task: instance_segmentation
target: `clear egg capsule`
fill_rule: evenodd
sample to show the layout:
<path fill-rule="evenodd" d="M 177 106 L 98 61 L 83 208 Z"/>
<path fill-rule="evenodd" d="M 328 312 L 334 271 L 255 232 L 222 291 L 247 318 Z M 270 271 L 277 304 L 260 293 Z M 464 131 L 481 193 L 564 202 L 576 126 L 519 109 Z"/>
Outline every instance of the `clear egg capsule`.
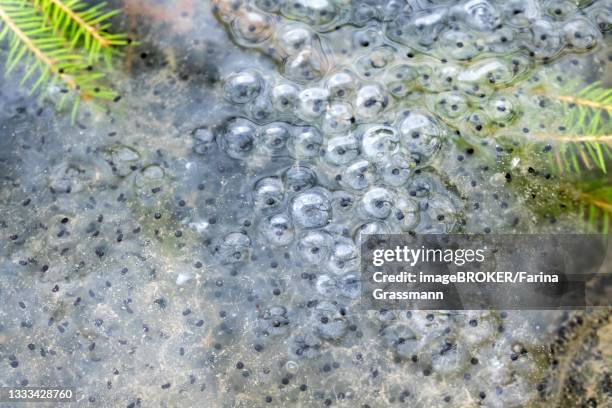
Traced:
<path fill-rule="evenodd" d="M 334 101 L 328 105 L 322 120 L 322 130 L 326 133 L 344 133 L 350 130 L 355 122 L 355 117 L 352 106 L 345 102 Z"/>
<path fill-rule="evenodd" d="M 277 119 L 278 114 L 273 105 L 270 97 L 267 91 L 258 96 L 254 101 L 246 105 L 247 116 L 258 123 L 265 123 Z"/>
<path fill-rule="evenodd" d="M 389 226 L 382 222 L 378 221 L 372 221 L 360 225 L 356 228 L 353 234 L 353 238 L 357 246 L 360 247 L 365 240 L 367 240 L 367 235 L 380 234 L 388 234 L 391 232 Z"/>
<path fill-rule="evenodd" d="M 365 128 L 361 137 L 362 154 L 367 158 L 374 161 L 384 161 L 399 151 L 399 135 L 396 129 L 390 126 L 380 125 L 373 125 Z"/>
<path fill-rule="evenodd" d="M 253 46 L 263 42 L 270 38 L 274 30 L 273 21 L 270 17 L 262 13 L 245 8 L 240 10 L 232 21 L 231 24 L 231 29 L 237 41 L 246 46 Z"/>
<path fill-rule="evenodd" d="M 404 185 L 409 180 L 413 173 L 415 165 L 414 161 L 401 154 L 395 154 L 383 163 L 379 170 L 381 177 L 385 184 L 397 187 Z"/>
<path fill-rule="evenodd" d="M 341 295 L 348 298 L 353 299 L 357 299 L 361 294 L 361 279 L 359 273 L 347 273 L 337 278 L 337 287 Z"/>
<path fill-rule="evenodd" d="M 247 234 L 243 232 L 231 232 L 220 238 L 213 248 L 213 252 L 217 259 L 223 264 L 228 264 L 248 261 L 252 243 Z"/>
<path fill-rule="evenodd" d="M 105 149 L 104 154 L 103 154 L 107 161 L 111 166 L 113 172 L 122 177 L 129 175 L 135 169 L 140 158 L 140 154 L 134 149 L 128 146 L 122 145 L 116 145 Z"/>
<path fill-rule="evenodd" d="M 394 62 L 397 51 L 394 48 L 386 45 L 382 45 L 374 48 L 358 59 L 355 65 L 356 72 L 363 77 L 368 78 L 372 78 L 391 64 Z"/>
<path fill-rule="evenodd" d="M 380 15 L 376 7 L 367 3 L 357 2 L 353 8 L 351 12 L 351 22 L 357 26 L 361 27 L 373 20 L 379 19 Z"/>
<path fill-rule="evenodd" d="M 510 125 L 518 115 L 518 102 L 512 96 L 495 95 L 487 100 L 486 112 L 489 117 L 498 124 L 502 124 L 506 126 Z"/>
<path fill-rule="evenodd" d="M 425 10 L 409 13 L 402 13 L 394 20 L 388 23 L 386 27 L 386 33 L 388 37 L 394 41 L 407 45 L 414 45 L 421 49 L 426 49 L 431 46 L 438 40 L 439 36 L 448 26 L 448 9 L 445 7 L 436 7 Z"/>
<path fill-rule="evenodd" d="M 443 92 L 436 95 L 432 95 L 428 100 L 428 102 L 433 103 L 432 110 L 442 117 L 445 120 L 452 122 L 464 116 L 470 108 L 468 99 L 460 92 Z"/>
<path fill-rule="evenodd" d="M 330 256 L 333 240 L 330 234 L 324 231 L 316 230 L 310 231 L 303 234 L 298 241 L 297 246 L 297 252 L 299 256 L 303 261 L 313 265 L 319 265 L 325 262 Z"/>
<path fill-rule="evenodd" d="M 340 186 L 354 190 L 362 190 L 371 186 L 377 180 L 377 173 L 375 165 L 367 160 L 363 159 L 358 159 L 358 160 L 348 165 L 341 173 Z"/>
<path fill-rule="evenodd" d="M 280 48 L 286 55 L 294 55 L 305 49 L 310 49 L 314 47 L 318 40 L 317 34 L 313 32 L 311 28 L 302 24 L 289 24 L 291 25 L 281 26 L 277 34 L 277 37 Z"/>
<path fill-rule="evenodd" d="M 565 44 L 564 40 L 560 35 L 560 30 L 556 22 L 546 19 L 540 19 L 531 23 L 529 27 L 529 35 L 524 43 L 527 49 L 531 51 L 535 57 L 543 59 L 550 59 L 556 56 L 561 51 Z"/>
<path fill-rule="evenodd" d="M 257 181 L 254 186 L 252 196 L 254 206 L 256 211 L 262 211 L 267 212 L 279 210 L 284 206 L 285 190 L 282 181 L 276 177 L 266 177 Z"/>
<path fill-rule="evenodd" d="M 398 323 L 386 326 L 381 331 L 380 335 L 385 345 L 401 358 L 410 359 L 419 353 L 420 347 L 416 334 L 405 324 L 401 323 Z"/>
<path fill-rule="evenodd" d="M 271 91 L 271 102 L 274 109 L 279 112 L 286 113 L 293 113 L 298 104 L 300 89 L 293 84 L 286 83 L 282 83 L 273 87 Z"/>
<path fill-rule="evenodd" d="M 313 169 L 307 166 L 295 164 L 286 170 L 283 176 L 283 180 L 286 190 L 290 192 L 298 193 L 316 185 L 317 177 Z"/>
<path fill-rule="evenodd" d="M 356 137 L 352 135 L 346 136 L 337 136 L 330 139 L 327 142 L 324 153 L 324 159 L 329 163 L 336 166 L 347 164 L 356 158 L 360 153 L 360 144 Z"/>
<path fill-rule="evenodd" d="M 477 43 L 477 38 L 472 34 L 458 27 L 457 29 L 448 30 L 442 34 L 439 41 L 442 55 L 458 60 L 470 60 L 474 58 L 483 51 L 483 46 L 478 44 Z"/>
<path fill-rule="evenodd" d="M 261 10 L 268 12 L 277 12 L 279 9 L 282 2 L 282 0 L 254 0 L 254 4 Z"/>
<path fill-rule="evenodd" d="M 398 98 L 404 97 L 414 90 L 419 85 L 417 80 L 420 75 L 416 66 L 405 64 L 397 65 L 386 70 L 383 81 L 388 92 L 389 92 L 394 96 Z"/>
<path fill-rule="evenodd" d="M 299 20 L 319 29 L 324 30 L 334 23 L 338 19 L 340 14 L 338 8 L 334 2 L 330 0 L 294 0 L 281 3 L 281 11 L 283 15 L 289 18 Z"/>
<path fill-rule="evenodd" d="M 324 139 L 322 134 L 315 127 L 307 126 L 295 129 L 293 136 L 288 145 L 291 156 L 297 159 L 312 159 L 318 157 L 320 153 Z"/>
<path fill-rule="evenodd" d="M 328 107 L 329 93 L 325 88 L 307 88 L 300 92 L 298 102 L 298 109 L 297 113 L 299 117 L 305 120 L 312 120 L 322 116 Z"/>
<path fill-rule="evenodd" d="M 457 209 L 451 199 L 444 195 L 439 193 L 433 193 L 426 202 L 421 202 L 421 211 L 420 215 L 421 219 L 419 225 L 415 228 L 415 232 L 425 234 L 443 234 L 451 232 L 456 223 Z"/>
<path fill-rule="evenodd" d="M 263 84 L 263 80 L 260 74 L 254 71 L 245 70 L 245 71 L 236 72 L 229 75 L 224 79 L 224 87 L 223 87 L 226 98 L 230 101 L 237 104 L 245 104 L 255 99 L 260 94 Z"/>
<path fill-rule="evenodd" d="M 258 330 L 265 336 L 280 336 L 289 333 L 291 320 L 289 318 L 289 314 L 287 310 L 284 306 L 274 305 L 262 311 L 258 316 Z"/>
<path fill-rule="evenodd" d="M 215 143 L 215 135 L 212 129 L 205 127 L 200 127 L 193 130 L 191 134 L 193 139 L 193 151 L 198 154 L 202 155 L 206 154 L 211 151 Z"/>
<path fill-rule="evenodd" d="M 287 154 L 286 146 L 288 141 L 292 136 L 292 134 L 290 126 L 282 122 L 275 122 L 259 128 L 257 145 L 266 156 L 277 156 Z"/>
<path fill-rule="evenodd" d="M 418 203 L 414 200 L 406 196 L 400 195 L 395 202 L 395 211 L 391 218 L 391 222 L 395 225 L 398 225 L 401 231 L 406 232 L 412 231 L 420 224 L 420 208 Z"/>
<path fill-rule="evenodd" d="M 112 176 L 110 167 L 103 161 L 79 159 L 74 159 L 62 163 L 54 167 L 49 174 L 49 188 L 56 193 L 72 193 L 79 192 L 85 189 L 94 187 L 99 184 L 110 181 Z"/>
<path fill-rule="evenodd" d="M 299 83 L 308 83 L 323 78 L 327 70 L 327 63 L 322 52 L 313 47 L 302 49 L 302 50 L 295 54 L 286 57 L 283 63 L 282 71 L 285 77 Z"/>
<path fill-rule="evenodd" d="M 500 25 L 501 19 L 499 12 L 491 3 L 486 0 L 471 0 L 463 4 L 462 8 L 463 14 L 462 12 L 463 21 L 472 29 L 480 31 L 491 31 Z"/>
<path fill-rule="evenodd" d="M 335 239 L 330 258 L 327 264 L 328 268 L 334 273 L 338 275 L 357 271 L 360 264 L 358 253 L 358 249 L 352 239 L 343 237 Z"/>
<path fill-rule="evenodd" d="M 337 190 L 332 193 L 332 205 L 334 216 L 337 217 L 341 215 L 351 216 L 355 203 L 355 196 L 347 191 L 341 190 Z"/>
<path fill-rule="evenodd" d="M 264 238 L 271 244 L 275 246 L 285 246 L 289 244 L 293 241 L 295 233 L 291 219 L 288 215 L 282 213 L 267 217 L 259 224 L 259 229 Z"/>
<path fill-rule="evenodd" d="M 239 159 L 243 160 L 250 156 L 254 151 L 257 131 L 257 127 L 251 122 L 245 119 L 237 118 L 229 121 L 224 127 L 221 132 L 220 137 L 217 137 L 217 141 L 219 148 L 229 156 L 235 159 Z"/>
<path fill-rule="evenodd" d="M 348 331 L 348 325 L 347 312 L 345 307 L 328 301 L 323 301 L 318 303 L 311 317 L 312 323 L 315 329 L 315 333 L 320 337 L 326 340 L 337 340 L 344 336 Z"/>
<path fill-rule="evenodd" d="M 146 194 L 151 194 L 153 189 L 161 187 L 165 181 L 165 171 L 160 165 L 156 164 L 149 164 L 141 169 L 141 171 L 136 174 L 134 181 L 137 188 L 142 192 Z"/>
<path fill-rule="evenodd" d="M 328 76 L 326 80 L 325 86 L 329 93 L 332 98 L 345 98 L 351 95 L 354 91 L 357 81 L 354 75 L 351 71 L 347 69 L 343 69 Z"/>
<path fill-rule="evenodd" d="M 567 45 L 573 52 L 583 52 L 594 48 L 597 44 L 600 38 L 600 34 L 598 30 L 591 22 L 584 18 L 577 17 L 566 22 L 563 27 L 563 31 Z"/>
<path fill-rule="evenodd" d="M 355 31 L 353 35 L 353 45 L 355 49 L 360 50 L 358 49 L 365 50 L 374 48 L 383 44 L 383 38 L 381 37 L 378 29 L 373 27 L 368 27 L 361 30 Z"/>
<path fill-rule="evenodd" d="M 304 191 L 295 196 L 292 200 L 290 206 L 293 219 L 297 226 L 304 228 L 318 228 L 323 227 L 329 223 L 332 217 L 332 210 L 330 193 L 326 190 L 320 187 L 316 187 Z"/>
<path fill-rule="evenodd" d="M 360 212 L 365 218 L 384 219 L 388 218 L 392 212 L 394 204 L 394 193 L 383 187 L 373 187 L 362 196 L 359 205 Z"/>
<path fill-rule="evenodd" d="M 374 119 L 380 115 L 390 104 L 390 99 L 385 89 L 376 83 L 363 86 L 358 90 L 355 101 L 355 108 L 356 116 L 361 120 L 369 120 Z"/>
<path fill-rule="evenodd" d="M 421 161 L 432 156 L 440 147 L 442 140 L 445 136 L 445 131 L 441 124 L 431 117 L 423 113 L 414 111 L 409 113 L 400 123 L 398 127 L 401 138 L 400 141 L 403 148 L 412 155 L 417 155 Z"/>

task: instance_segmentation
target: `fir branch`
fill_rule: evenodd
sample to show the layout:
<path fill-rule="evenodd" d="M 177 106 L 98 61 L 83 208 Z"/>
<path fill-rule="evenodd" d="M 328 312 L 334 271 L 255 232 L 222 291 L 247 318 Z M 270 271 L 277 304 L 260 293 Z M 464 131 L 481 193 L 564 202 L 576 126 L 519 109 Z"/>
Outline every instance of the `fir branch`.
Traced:
<path fill-rule="evenodd" d="M 117 46 L 122 46 L 131 43 L 126 34 L 112 34 L 107 31 L 110 26 L 109 19 L 119 13 L 119 10 L 105 11 L 106 2 L 102 2 L 92 6 L 80 0 L 30 0 L 46 15 L 51 16 L 52 26 L 57 33 L 70 41 L 70 46 L 73 48 L 78 46 L 83 48 L 88 54 L 88 62 L 93 63 L 102 56 L 110 67 L 112 55 L 118 52 Z"/>
<path fill-rule="evenodd" d="M 6 74 L 11 73 L 19 64 L 23 64 L 25 70 L 20 84 L 31 82 L 30 94 L 39 91 L 44 94 L 56 84 L 60 86 L 58 106 L 60 110 L 70 98 L 73 104 L 71 114 L 73 122 L 81 100 L 86 101 L 91 101 L 95 99 L 106 100 L 112 100 L 117 97 L 114 92 L 100 84 L 99 80 L 105 75 L 100 72 L 94 72 L 88 62 L 86 56 L 67 47 L 64 39 L 55 35 L 52 27 L 45 23 L 46 15 L 40 13 L 38 9 L 28 1 L 20 0 L 0 0 L 0 40 L 7 39 L 9 48 L 6 60 Z"/>
<path fill-rule="evenodd" d="M 595 82 L 574 93 L 574 90 L 579 87 L 575 83 L 564 87 L 559 95 L 550 92 L 543 88 L 532 89 L 533 93 L 544 95 L 550 99 L 555 100 L 560 104 L 559 115 L 563 120 L 568 135 L 536 135 L 558 143 L 559 147 L 555 155 L 554 165 L 557 171 L 563 173 L 580 175 L 583 169 L 591 170 L 596 168 L 607 175 L 608 166 L 612 158 L 612 153 L 609 116 L 612 111 L 612 89 L 606 88 L 599 82 Z"/>
<path fill-rule="evenodd" d="M 571 135 L 549 134 L 539 134 L 537 133 L 533 135 L 538 138 L 564 143 L 591 142 L 612 144 L 612 134 L 604 135 Z"/>

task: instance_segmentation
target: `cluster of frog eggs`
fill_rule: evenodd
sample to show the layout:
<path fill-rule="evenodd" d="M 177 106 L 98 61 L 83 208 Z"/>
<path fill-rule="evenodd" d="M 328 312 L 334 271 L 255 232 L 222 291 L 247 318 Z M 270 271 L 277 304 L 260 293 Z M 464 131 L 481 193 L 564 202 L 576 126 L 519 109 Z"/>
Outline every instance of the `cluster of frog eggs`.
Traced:
<path fill-rule="evenodd" d="M 321 40 L 323 35 L 346 25 L 366 28 L 355 31 L 354 44 L 358 47 L 367 41 L 369 46 L 385 42 L 405 46 L 440 57 L 467 61 L 483 55 L 502 55 L 526 50 L 532 58 L 548 61 L 567 52 L 580 52 L 594 48 L 601 37 L 601 31 L 609 30 L 612 19 L 612 11 L 601 2 L 580 9 L 574 1 L 539 1 L 533 0 L 491 1 L 483 0 L 422 2 L 403 0 L 370 0 L 364 1 L 330 0 L 313 1 L 307 0 L 288 1 L 272 0 L 217 0 L 215 10 L 220 19 L 229 26 L 234 37 L 241 45 L 260 49 L 283 63 L 283 72 L 290 79 L 305 81 L 321 78 L 329 61 L 322 49 Z M 288 24 L 287 21 L 297 21 L 303 24 Z"/>

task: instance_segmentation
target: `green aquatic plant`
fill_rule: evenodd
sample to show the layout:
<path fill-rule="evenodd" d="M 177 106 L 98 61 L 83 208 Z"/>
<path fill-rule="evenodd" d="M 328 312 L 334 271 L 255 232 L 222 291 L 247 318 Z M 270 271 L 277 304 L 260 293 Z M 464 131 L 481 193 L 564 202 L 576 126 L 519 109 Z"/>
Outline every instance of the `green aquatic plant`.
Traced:
<path fill-rule="evenodd" d="M 612 158 L 612 130 L 609 121 L 609 116 L 612 111 L 612 89 L 605 87 L 599 82 L 595 82 L 581 89 L 575 83 L 564 87 L 559 95 L 552 95 L 541 88 L 535 91 L 545 95 L 559 104 L 559 114 L 562 119 L 563 127 L 563 134 L 555 135 L 543 135 L 557 143 L 559 147 L 554 156 L 553 169 L 562 174 L 569 175 L 579 175 L 585 170 L 598 169 L 606 175 L 609 163 Z"/>
<path fill-rule="evenodd" d="M 112 66 L 112 57 L 120 52 L 118 47 L 129 43 L 129 39 L 123 34 L 110 34 L 107 30 L 109 26 L 108 19 L 118 11 L 105 11 L 105 2 L 91 7 L 80 1 L 42 0 L 0 0 L 0 40 L 5 40 L 8 45 L 5 69 L 7 75 L 22 65 L 24 73 L 21 80 L 21 85 L 28 85 L 31 93 L 38 93 L 49 96 L 57 95 L 57 106 L 61 110 L 69 100 L 72 104 L 71 117 L 74 123 L 81 102 L 89 102 L 95 106 L 99 102 L 120 100 L 118 94 L 105 84 L 104 80 Z M 102 58 L 106 61 L 106 68 L 96 67 L 95 62 Z"/>
<path fill-rule="evenodd" d="M 568 213 L 573 213 L 585 220 L 589 229 L 593 231 L 608 234 L 612 220 L 612 183 L 608 172 L 612 156 L 612 133 L 609 122 L 609 115 L 612 110 L 612 91 L 597 81 L 581 89 L 576 83 L 564 86 L 559 90 L 541 87 L 534 88 L 529 92 L 554 103 L 546 112 L 548 120 L 553 123 L 559 123 L 559 133 L 553 134 L 549 133 L 535 134 L 506 141 L 528 170 L 523 174 L 514 173 L 515 184 L 522 192 L 537 214 L 553 220 Z M 503 170 L 509 169 L 511 165 L 510 160 L 506 160 L 498 167 Z"/>

